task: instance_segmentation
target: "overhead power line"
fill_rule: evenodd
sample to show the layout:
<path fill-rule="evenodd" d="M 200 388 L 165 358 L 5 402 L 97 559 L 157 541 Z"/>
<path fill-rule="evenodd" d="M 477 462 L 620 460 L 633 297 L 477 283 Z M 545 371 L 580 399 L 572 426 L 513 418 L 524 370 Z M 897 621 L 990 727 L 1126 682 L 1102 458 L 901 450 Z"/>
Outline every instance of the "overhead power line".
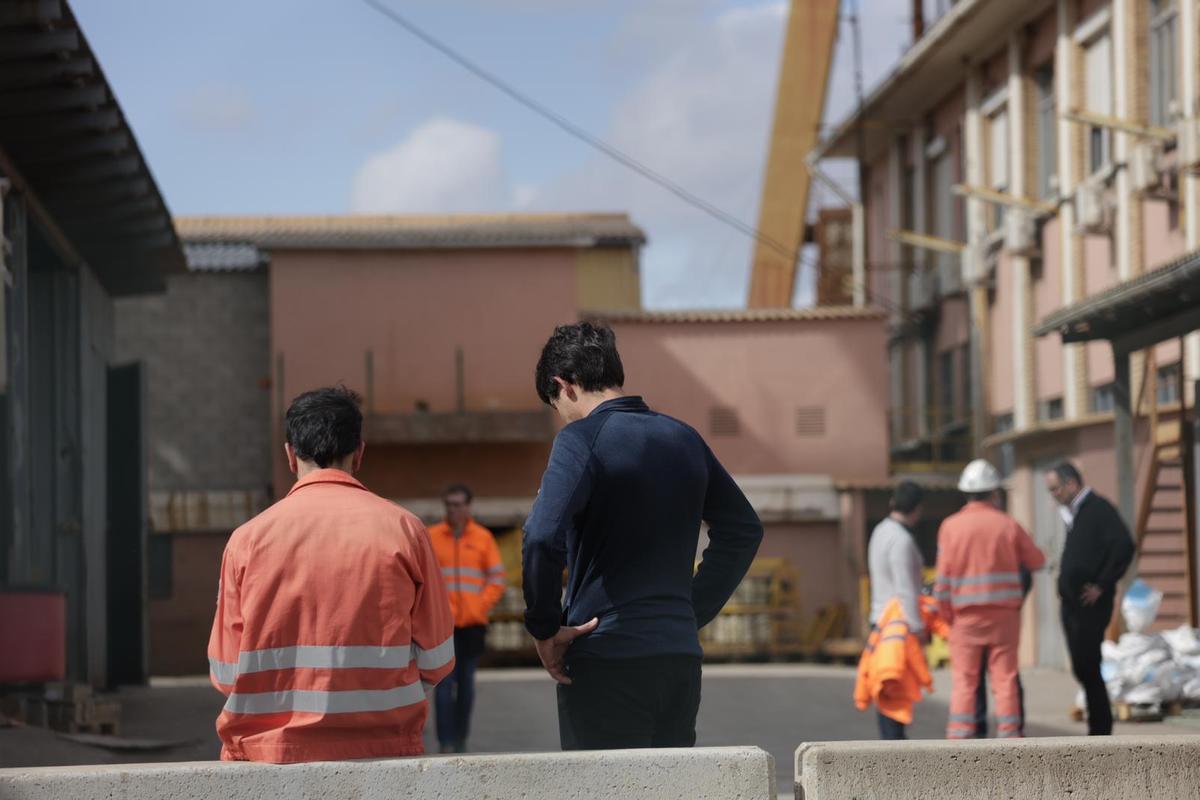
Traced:
<path fill-rule="evenodd" d="M 468 58 L 380 0 L 362 0 L 365 4 L 424 43 L 518 103 L 547 120 L 571 136 L 585 143 L 711 217 L 760 242 L 795 264 L 802 260 L 802 251 L 794 250 L 742 220 L 707 201 L 649 166 L 589 132 Z M 877 303 L 892 311 L 899 310 L 882 298 L 874 297 L 867 286 L 863 285 L 863 289 Z"/>

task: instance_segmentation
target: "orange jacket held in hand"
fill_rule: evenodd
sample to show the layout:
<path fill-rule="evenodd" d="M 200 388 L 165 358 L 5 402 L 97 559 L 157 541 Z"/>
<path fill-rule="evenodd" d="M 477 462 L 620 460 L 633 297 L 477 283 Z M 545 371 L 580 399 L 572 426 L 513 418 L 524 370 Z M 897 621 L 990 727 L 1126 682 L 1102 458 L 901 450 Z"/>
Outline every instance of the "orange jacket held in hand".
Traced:
<path fill-rule="evenodd" d="M 283 763 L 389 757 L 423 754 L 422 734 L 427 714 L 425 686 L 435 684 L 450 672 L 454 663 L 452 618 L 441 576 L 425 527 L 415 515 L 371 493 L 345 471 L 324 468 L 306 475 L 283 499 L 233 532 L 223 557 L 216 612 L 208 650 L 212 682 L 228 699 L 216 723 L 224 759 Z"/>
<path fill-rule="evenodd" d="M 905 725 L 912 723 L 914 704 L 922 699 L 922 689 L 932 692 L 932 680 L 921 641 L 910 630 L 899 599 L 894 597 L 888 604 L 870 635 L 859 663 L 854 694 L 855 705 L 860 710 L 866 710 L 873 702 L 882 714 Z M 920 607 L 923 629 L 945 636 L 947 632 L 946 625 L 938 618 L 933 598 L 921 597 Z"/>
<path fill-rule="evenodd" d="M 469 519 L 460 537 L 456 538 L 450 525 L 444 522 L 432 526 L 429 530 L 434 550 L 441 568 L 442 577 L 448 591 L 455 625 L 459 628 L 486 625 L 492 608 L 498 603 L 505 591 L 505 572 L 496 543 L 490 531 Z"/>

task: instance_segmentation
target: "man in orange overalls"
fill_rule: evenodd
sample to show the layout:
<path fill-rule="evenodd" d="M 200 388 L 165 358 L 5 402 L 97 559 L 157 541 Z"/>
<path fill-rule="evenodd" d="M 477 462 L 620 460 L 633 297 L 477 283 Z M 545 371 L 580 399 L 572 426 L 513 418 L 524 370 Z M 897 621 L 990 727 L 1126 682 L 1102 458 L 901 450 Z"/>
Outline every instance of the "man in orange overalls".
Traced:
<path fill-rule="evenodd" d="M 437 688 L 435 696 L 438 738 L 441 752 L 465 752 L 474 695 L 475 672 L 485 648 L 486 630 L 491 610 L 503 596 L 506 586 L 504 567 L 493 534 L 473 519 L 471 512 L 472 492 L 465 484 L 455 484 L 444 493 L 445 520 L 430 527 L 430 537 L 447 587 L 454 617 L 455 669 Z"/>
<path fill-rule="evenodd" d="M 1018 651 L 1020 632 L 1020 610 L 1023 594 L 1020 570 L 1036 570 L 1045 564 L 1045 558 L 1022 526 L 998 508 L 1001 478 L 994 466 L 981 458 L 967 465 L 957 487 L 968 496 L 967 506 L 942 522 L 938 538 L 937 576 L 934 589 L 943 618 L 950 623 L 950 656 L 952 686 L 947 738 L 962 739 L 975 737 L 975 697 L 986 652 L 986 669 L 994 694 L 999 738 L 1023 737 L 1023 719 L 1018 681 Z"/>
<path fill-rule="evenodd" d="M 425 686 L 436 684 L 454 668 L 452 613 L 425 526 L 414 514 L 370 492 L 353 475 L 361 465 L 364 449 L 359 397 L 342 386 L 307 392 L 297 397 L 286 412 L 286 456 L 298 479 L 287 496 L 233 532 L 223 556 L 208 654 L 211 681 L 228 698 L 216 722 L 222 759 L 283 763 L 380 758 L 422 754 L 427 705 Z"/>

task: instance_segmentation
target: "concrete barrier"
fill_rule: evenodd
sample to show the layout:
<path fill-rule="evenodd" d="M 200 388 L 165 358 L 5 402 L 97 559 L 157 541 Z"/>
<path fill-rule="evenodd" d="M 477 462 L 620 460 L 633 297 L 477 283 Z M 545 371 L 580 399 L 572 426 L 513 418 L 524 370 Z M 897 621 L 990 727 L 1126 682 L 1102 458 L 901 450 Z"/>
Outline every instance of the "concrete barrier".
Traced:
<path fill-rule="evenodd" d="M 800 800 L 1055 800 L 1064 798 L 1130 800 L 1194 800 L 1200 796 L 1200 736 L 1122 736 L 1114 737 L 1035 738 L 1002 742 L 991 740 L 960 742 L 934 741 L 814 743 L 801 745 L 796 752 L 796 797 Z"/>
<path fill-rule="evenodd" d="M 0 797 L 4 800 L 268 800 L 274 798 L 293 800 L 451 800 L 466 798 L 473 800 L 627 800 L 634 798 L 693 800 L 776 800 L 774 758 L 756 747 L 737 747 L 468 756 L 320 763 L 283 766 L 242 763 L 202 762 L 131 765 L 104 765 L 0 770 Z"/>

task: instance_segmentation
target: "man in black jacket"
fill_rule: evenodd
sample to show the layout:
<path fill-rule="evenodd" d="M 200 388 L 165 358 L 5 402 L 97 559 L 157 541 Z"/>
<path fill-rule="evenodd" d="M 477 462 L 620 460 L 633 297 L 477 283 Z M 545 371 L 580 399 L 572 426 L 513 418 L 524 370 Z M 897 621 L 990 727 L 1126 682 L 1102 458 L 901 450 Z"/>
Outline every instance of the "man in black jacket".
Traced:
<path fill-rule="evenodd" d="M 623 395 L 624 373 L 611 330 L 584 323 L 557 327 L 536 366 L 536 392 L 569 423 L 557 434 L 539 492 L 523 531 L 525 621 L 546 670 L 557 682 L 560 740 L 564 750 L 693 746 L 700 696 L 701 654 L 697 631 L 717 615 L 747 571 L 762 539 L 762 526 L 751 505 L 698 433 L 688 425 L 651 410 L 640 397 Z M 694 564 L 702 520 L 708 524 L 708 546 L 697 571 Z M 564 565 L 568 572 L 565 596 L 561 584 Z"/>
<path fill-rule="evenodd" d="M 1071 463 L 1063 461 L 1047 472 L 1045 478 L 1048 490 L 1060 506 L 1068 531 L 1061 562 L 1058 582 L 1063 626 L 1074 674 L 1083 687 L 1087 698 L 1089 735 L 1110 735 L 1113 723 L 1108 693 L 1100 671 L 1102 642 L 1113 612 L 1117 584 L 1131 563 L 1135 548 L 1127 526 L 1114 506 L 1084 485 L 1081 474 Z"/>

